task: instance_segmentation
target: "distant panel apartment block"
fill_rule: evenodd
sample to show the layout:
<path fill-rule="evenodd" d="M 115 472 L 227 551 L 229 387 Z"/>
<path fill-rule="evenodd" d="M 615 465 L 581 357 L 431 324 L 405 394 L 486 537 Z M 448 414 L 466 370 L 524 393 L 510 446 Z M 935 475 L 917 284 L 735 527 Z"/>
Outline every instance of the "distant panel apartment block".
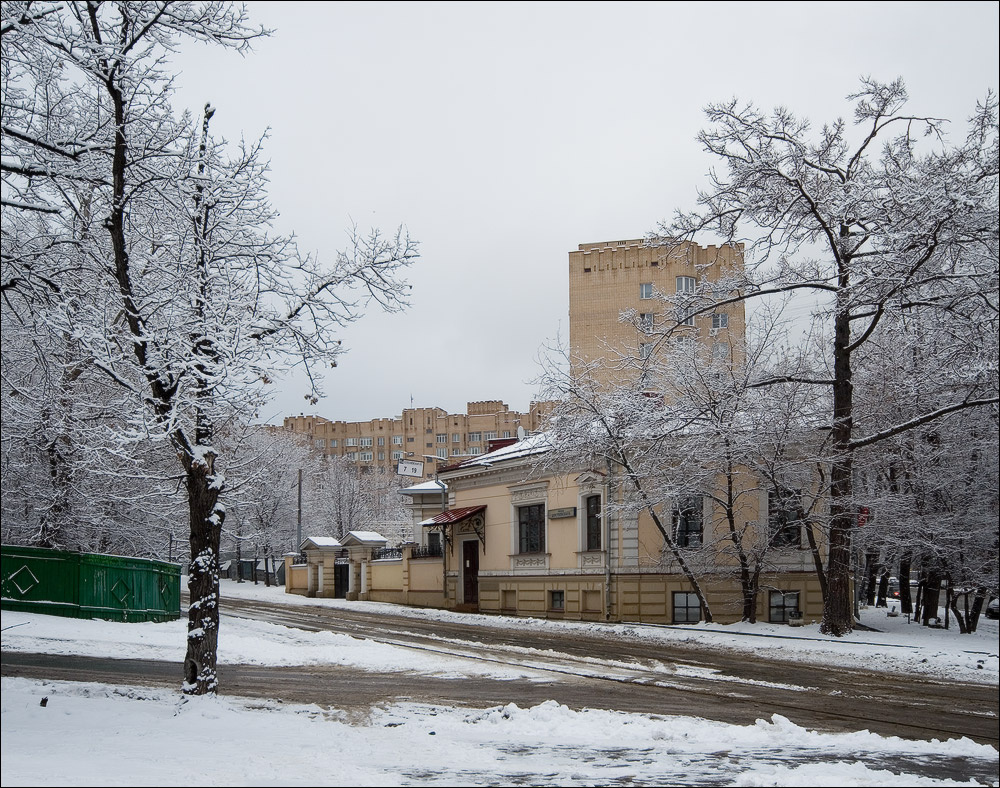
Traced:
<path fill-rule="evenodd" d="M 398 462 L 405 459 L 424 462 L 425 478 L 433 478 L 438 468 L 453 464 L 465 458 L 487 453 L 497 441 L 517 438 L 519 426 L 526 432 L 541 430 L 547 409 L 546 403 L 532 403 L 527 413 L 512 411 L 502 400 L 469 402 L 465 414 L 450 414 L 440 408 L 405 408 L 399 417 L 355 422 L 333 421 L 317 416 L 291 416 L 284 419 L 284 429 L 309 437 L 315 449 L 328 456 L 345 457 L 358 465 L 362 473 L 395 473 Z"/>

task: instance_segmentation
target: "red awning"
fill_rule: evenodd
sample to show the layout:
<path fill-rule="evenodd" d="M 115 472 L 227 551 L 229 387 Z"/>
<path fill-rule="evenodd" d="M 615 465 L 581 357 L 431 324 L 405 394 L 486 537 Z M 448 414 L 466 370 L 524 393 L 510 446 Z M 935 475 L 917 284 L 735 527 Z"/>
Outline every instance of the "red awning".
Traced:
<path fill-rule="evenodd" d="M 424 527 L 457 523 L 484 511 L 487 505 L 478 505 L 480 506 L 464 507 L 455 509 L 444 512 L 423 522 Z"/>

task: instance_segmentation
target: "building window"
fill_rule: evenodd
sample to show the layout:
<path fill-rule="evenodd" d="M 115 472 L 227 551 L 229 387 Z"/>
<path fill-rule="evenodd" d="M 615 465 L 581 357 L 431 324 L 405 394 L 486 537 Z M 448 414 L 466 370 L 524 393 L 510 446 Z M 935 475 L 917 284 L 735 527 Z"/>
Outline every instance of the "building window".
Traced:
<path fill-rule="evenodd" d="M 451 451 L 451 455 L 454 457 L 461 456 L 461 449 L 459 448 L 453 448 Z"/>
<path fill-rule="evenodd" d="M 441 444 L 447 443 L 447 434 L 436 434 L 436 442 Z"/>
<path fill-rule="evenodd" d="M 391 455 L 392 460 L 398 461 L 403 459 L 403 451 L 393 451 Z"/>
<path fill-rule="evenodd" d="M 436 455 L 439 459 L 443 459 L 447 458 L 448 454 L 447 448 L 437 448 L 436 451 Z"/>
<path fill-rule="evenodd" d="M 519 532 L 519 553 L 543 553 L 545 548 L 544 537 L 544 528 L 545 524 L 544 515 L 545 508 L 544 504 L 535 504 L 518 508 Z"/>
<path fill-rule="evenodd" d="M 357 460 L 357 452 L 347 452 L 345 456 L 346 456 L 348 460 L 355 461 Z"/>
<path fill-rule="evenodd" d="M 768 490 L 768 525 L 770 536 L 770 544 L 774 547 L 801 547 L 801 527 L 805 518 L 802 506 L 800 493 L 786 488 Z"/>
<path fill-rule="evenodd" d="M 674 624 L 697 623 L 701 620 L 701 606 L 696 594 L 692 592 L 673 592 L 672 597 L 672 620 Z"/>
<path fill-rule="evenodd" d="M 357 438 L 347 438 L 345 441 L 345 446 L 353 447 L 358 445 Z"/>
<path fill-rule="evenodd" d="M 385 437 L 383 436 L 379 436 L 378 439 L 378 446 L 382 447 L 385 446 Z"/>
<path fill-rule="evenodd" d="M 330 447 L 335 449 L 338 445 L 338 440 L 336 439 L 331 439 L 330 442 Z"/>
<path fill-rule="evenodd" d="M 471 455 L 478 455 L 482 454 L 482 447 L 472 447 L 467 451 Z"/>
<path fill-rule="evenodd" d="M 369 462 L 373 461 L 373 452 L 370 451 L 360 452 L 360 461 L 365 462 Z"/>
<path fill-rule="evenodd" d="M 769 621 L 773 623 L 787 623 L 789 619 L 793 614 L 797 617 L 800 611 L 799 604 L 799 592 L 793 592 L 771 591 L 769 597 Z"/>
<path fill-rule="evenodd" d="M 694 277 L 684 276 L 678 276 L 676 279 L 676 292 L 680 293 L 693 294 L 695 293 L 697 285 L 697 281 Z"/>
<path fill-rule="evenodd" d="M 672 514 L 675 544 L 679 547 L 692 548 L 701 546 L 703 541 L 703 505 L 701 496 L 688 496 L 681 499 L 675 504 Z"/>
<path fill-rule="evenodd" d="M 467 438 L 469 442 L 481 442 L 481 432 L 469 432 Z"/>
<path fill-rule="evenodd" d="M 385 459 L 385 452 L 379 452 L 378 455 L 378 460 L 380 461 L 384 461 Z"/>
<path fill-rule="evenodd" d="M 359 444 L 362 447 L 373 447 L 373 437 L 361 437 Z"/>
<path fill-rule="evenodd" d="M 497 431 L 489 431 L 484 433 L 486 441 L 497 439 Z"/>
<path fill-rule="evenodd" d="M 679 315 L 678 320 L 679 324 L 685 326 L 694 326 L 694 314 L 686 314 L 683 312 Z"/>
<path fill-rule="evenodd" d="M 428 552 L 433 555 L 434 554 L 441 555 L 441 533 L 438 531 L 429 531 L 427 534 L 427 542 Z"/>
<path fill-rule="evenodd" d="M 586 516 L 586 550 L 600 550 L 602 541 L 601 514 L 601 495 L 593 495 L 587 497 L 585 502 Z"/>
<path fill-rule="evenodd" d="M 502 438 L 507 439 L 511 438 L 512 436 L 510 431 L 503 431 L 502 434 Z"/>
<path fill-rule="evenodd" d="M 565 592 L 562 590 L 554 590 L 549 592 L 549 609 L 555 611 L 563 611 L 565 608 Z"/>
<path fill-rule="evenodd" d="M 403 442 L 403 435 L 392 435 L 392 443 L 395 445 L 401 445 Z"/>
<path fill-rule="evenodd" d="M 647 342 L 645 343 L 640 343 L 639 348 L 639 355 L 641 360 L 649 359 L 652 354 L 654 343 Z"/>
<path fill-rule="evenodd" d="M 654 296 L 654 287 L 652 283 L 641 283 L 639 287 L 640 289 L 640 293 L 639 295 L 640 299 L 652 299 Z"/>
<path fill-rule="evenodd" d="M 728 328 L 728 314 L 724 313 L 714 313 L 712 316 L 712 328 L 715 329 Z"/>
<path fill-rule="evenodd" d="M 452 436 L 452 442 L 455 443 L 460 443 L 461 441 L 461 434 L 459 433 L 453 433 Z"/>
<path fill-rule="evenodd" d="M 639 329 L 647 333 L 653 329 L 654 321 L 654 317 L 653 313 L 639 313 Z"/>

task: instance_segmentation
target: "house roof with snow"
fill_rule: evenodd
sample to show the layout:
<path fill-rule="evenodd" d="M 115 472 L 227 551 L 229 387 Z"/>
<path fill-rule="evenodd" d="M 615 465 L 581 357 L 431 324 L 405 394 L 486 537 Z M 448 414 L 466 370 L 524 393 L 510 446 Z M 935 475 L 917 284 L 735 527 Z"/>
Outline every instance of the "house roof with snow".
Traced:
<path fill-rule="evenodd" d="M 548 433 L 536 433 L 486 454 L 473 456 L 458 463 L 439 469 L 439 473 L 482 468 L 488 468 L 495 464 L 520 460 L 531 456 L 543 454 L 551 448 L 551 442 Z"/>
<path fill-rule="evenodd" d="M 432 493 L 436 493 L 441 494 L 443 484 L 446 491 L 448 485 L 430 480 L 419 484 L 416 484 L 400 490 L 400 493 L 404 495 L 412 495 Z"/>
<path fill-rule="evenodd" d="M 308 537 L 300 544 L 300 550 L 311 549 L 325 550 L 334 549 L 340 549 L 344 546 L 340 541 L 332 537 Z"/>
<path fill-rule="evenodd" d="M 372 531 L 349 531 L 345 536 L 343 542 L 343 546 L 353 546 L 357 545 L 370 546 L 384 546 L 388 542 L 387 538 L 376 532 Z"/>

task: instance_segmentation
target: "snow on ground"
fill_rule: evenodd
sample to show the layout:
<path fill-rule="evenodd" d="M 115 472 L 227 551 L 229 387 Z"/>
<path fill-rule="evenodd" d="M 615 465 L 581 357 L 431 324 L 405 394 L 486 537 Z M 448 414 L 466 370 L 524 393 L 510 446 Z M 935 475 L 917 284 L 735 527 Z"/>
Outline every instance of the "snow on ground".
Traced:
<path fill-rule="evenodd" d="M 414 704 L 389 704 L 360 719 L 342 711 L 231 697 L 189 699 L 172 690 L 5 678 L 2 685 L 2 785 L 159 785 L 184 783 L 238 785 L 609 785 L 718 784 L 747 786 L 824 785 L 996 785 L 997 750 L 966 740 L 918 742 L 867 733 L 823 734 L 804 729 L 777 715 L 750 726 L 736 726 L 687 717 L 665 717 L 594 710 L 573 711 L 552 701 L 527 709 L 509 706 L 474 710 Z M 961 637 L 956 630 L 927 629 L 887 615 L 885 609 L 863 611 L 863 621 L 883 632 L 858 631 L 845 640 L 830 641 L 812 624 L 799 629 L 767 625 L 668 627 L 591 624 L 490 617 L 285 595 L 282 589 L 223 582 L 223 596 L 255 597 L 286 604 L 381 609 L 416 616 L 525 628 L 598 628 L 620 637 L 713 645 L 719 649 L 769 651 L 796 661 L 852 663 L 866 669 L 998 683 L 998 622 L 981 620 L 979 633 Z M 403 648 L 224 616 L 220 637 L 220 660 L 275 665 L 337 664 L 385 672 L 405 670 L 437 675 L 530 679 L 532 672 L 424 654 Z M 185 623 L 121 624 L 2 611 L 2 650 L 179 660 L 183 657 Z"/>

